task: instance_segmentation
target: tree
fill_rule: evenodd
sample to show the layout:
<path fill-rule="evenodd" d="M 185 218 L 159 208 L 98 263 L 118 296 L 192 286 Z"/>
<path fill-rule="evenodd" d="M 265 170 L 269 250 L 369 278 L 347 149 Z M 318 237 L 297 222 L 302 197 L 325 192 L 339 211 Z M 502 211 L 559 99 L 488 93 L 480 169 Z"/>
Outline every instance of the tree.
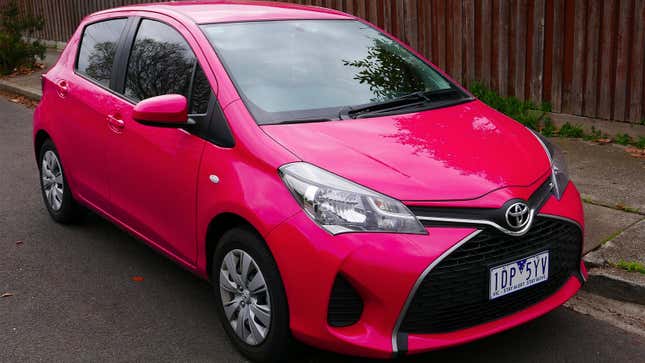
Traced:
<path fill-rule="evenodd" d="M 195 60 L 192 56 L 187 56 L 187 50 L 182 44 L 171 42 L 162 42 L 147 38 L 135 42 L 128 65 L 126 85 L 126 94 L 131 97 L 140 100 L 159 95 L 174 93 L 188 96 L 188 88 Z"/>
<path fill-rule="evenodd" d="M 355 67 L 360 69 L 354 78 L 362 84 L 368 84 L 371 90 L 377 97 L 376 101 L 393 98 L 400 95 L 425 89 L 425 85 L 423 80 L 414 68 L 411 62 L 403 58 L 399 49 L 393 44 L 380 39 L 374 39 L 374 45 L 370 46 L 367 56 L 363 59 L 352 61 L 344 61 L 344 65 Z"/>
<path fill-rule="evenodd" d="M 89 55 L 88 64 L 86 71 L 87 75 L 99 81 L 109 81 L 111 77 L 111 73 L 116 52 L 117 43 L 113 42 L 103 42 L 95 44 L 93 52 Z"/>
<path fill-rule="evenodd" d="M 45 46 L 37 41 L 28 42 L 23 39 L 32 35 L 34 31 L 42 30 L 44 25 L 44 21 L 42 17 L 29 14 L 20 14 L 16 1 L 10 1 L 7 5 L 0 9 L 0 74 L 8 74 L 12 72 L 17 68 L 21 66 L 34 67 L 37 58 L 44 59 L 45 50 Z"/>

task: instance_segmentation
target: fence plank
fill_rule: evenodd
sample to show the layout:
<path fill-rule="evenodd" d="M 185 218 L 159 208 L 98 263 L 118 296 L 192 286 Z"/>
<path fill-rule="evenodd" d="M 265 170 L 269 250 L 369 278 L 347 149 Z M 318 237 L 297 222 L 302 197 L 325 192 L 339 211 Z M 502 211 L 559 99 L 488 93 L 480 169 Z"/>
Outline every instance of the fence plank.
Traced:
<path fill-rule="evenodd" d="M 551 98 L 552 110 L 555 112 L 562 112 L 562 93 L 564 53 L 564 23 L 565 7 L 564 0 L 554 0 L 553 36 L 551 43 L 552 51 L 552 73 Z"/>
<path fill-rule="evenodd" d="M 436 58 L 433 60 L 440 68 L 445 69 L 446 67 L 446 35 L 445 18 L 446 14 L 445 9 L 445 0 L 438 0 L 433 2 L 434 7 L 433 11 L 436 15 L 435 20 L 435 25 L 434 32 L 436 35 L 436 40 L 435 44 L 437 48 L 435 49 Z"/>
<path fill-rule="evenodd" d="M 463 52 L 462 45 L 462 35 L 463 29 L 462 24 L 461 1 L 449 1 L 449 20 L 450 26 L 446 27 L 450 30 L 450 44 L 448 48 L 449 49 L 450 67 L 448 71 L 457 81 L 461 82 L 463 78 L 462 75 L 462 56 Z"/>
<path fill-rule="evenodd" d="M 475 79 L 475 31 L 474 27 L 475 15 L 474 0 L 464 0 L 462 12 L 463 16 L 463 38 L 462 38 L 464 54 L 463 59 L 464 59 L 463 64 L 464 69 L 462 82 L 468 84 Z"/>
<path fill-rule="evenodd" d="M 393 10 L 395 10 L 396 18 L 396 25 L 397 25 L 394 29 L 394 34 L 405 42 L 409 44 L 407 37 L 405 33 L 405 14 L 404 3 L 400 1 L 396 1 L 394 4 Z"/>
<path fill-rule="evenodd" d="M 621 120 L 627 119 L 628 113 L 627 104 L 628 106 L 629 68 L 631 43 L 631 25 L 633 18 L 633 0 L 621 0 L 619 7 L 619 20 L 616 41 L 616 50 L 617 54 L 615 74 L 615 86 L 613 108 L 613 118 Z"/>
<path fill-rule="evenodd" d="M 633 26 L 634 41 L 632 42 L 633 46 L 632 59 L 630 70 L 632 73 L 631 79 L 630 112 L 629 121 L 638 123 L 641 122 L 645 123 L 645 59 L 645 25 L 645 1 L 641 0 L 637 0 L 635 6 L 635 20 Z"/>
<path fill-rule="evenodd" d="M 497 36 L 498 64 L 498 74 L 497 74 L 500 94 L 504 95 L 508 95 L 508 80 L 509 58 L 509 9 L 508 2 L 505 0 L 500 1 L 498 10 L 499 18 L 502 23 L 502 25 L 499 30 L 500 32 Z"/>
<path fill-rule="evenodd" d="M 492 37 L 491 35 L 493 27 L 492 14 L 492 7 L 493 3 L 492 0 L 481 0 L 481 45 L 480 43 L 481 50 L 480 75 L 483 83 L 488 86 L 492 86 L 491 78 L 492 60 Z"/>
<path fill-rule="evenodd" d="M 543 71 L 544 69 L 544 46 L 545 4 L 545 0 L 534 0 L 533 19 L 533 29 L 531 69 L 530 90 L 530 100 L 537 104 L 541 103 L 542 99 Z"/>
<path fill-rule="evenodd" d="M 408 44 L 413 48 L 418 49 L 419 44 L 418 23 L 417 13 L 416 0 L 406 0 L 403 4 L 404 27 L 403 32 L 406 36 Z"/>
<path fill-rule="evenodd" d="M 584 94 L 583 115 L 596 116 L 597 103 L 598 85 L 597 77 L 599 70 L 598 64 L 599 50 L 599 35 L 600 29 L 601 3 L 597 1 L 591 1 L 588 7 L 586 16 L 587 20 L 587 27 L 586 31 L 587 35 L 586 50 L 586 54 L 584 58 L 586 59 L 585 71 Z"/>
<path fill-rule="evenodd" d="M 525 78 L 527 45 L 526 41 L 527 27 L 527 0 L 516 0 L 512 2 L 512 29 L 511 34 L 514 34 L 513 48 L 512 52 L 513 56 L 513 60 L 512 64 L 513 68 L 513 91 L 512 95 L 521 99 L 524 99 L 525 89 Z"/>
<path fill-rule="evenodd" d="M 599 118 L 610 119 L 611 115 L 612 97 L 614 86 L 615 44 L 615 30 L 616 20 L 615 12 L 616 8 L 615 0 L 605 0 L 603 3 L 603 13 L 601 19 L 601 48 L 600 52 L 604 56 L 599 58 L 600 65 L 599 84 L 599 90 L 598 109 L 597 114 Z"/>
<path fill-rule="evenodd" d="M 577 115 L 582 114 L 583 96 L 583 90 L 585 70 L 585 58 L 589 55 L 585 53 L 586 31 L 585 33 L 587 19 L 586 12 L 587 0 L 575 0 L 574 18 L 575 16 L 574 25 L 573 42 L 574 46 L 573 53 L 573 61 L 571 78 L 570 101 L 570 112 Z"/>

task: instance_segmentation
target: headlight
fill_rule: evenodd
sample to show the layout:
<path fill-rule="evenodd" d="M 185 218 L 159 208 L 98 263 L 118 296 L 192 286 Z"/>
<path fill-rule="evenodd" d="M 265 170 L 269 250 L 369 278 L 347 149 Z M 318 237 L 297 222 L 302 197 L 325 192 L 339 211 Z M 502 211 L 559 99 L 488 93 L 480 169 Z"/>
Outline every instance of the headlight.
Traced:
<path fill-rule="evenodd" d="M 279 169 L 280 175 L 288 188 L 307 214 L 319 225 L 333 235 L 348 232 L 380 232 L 426 234 L 426 230 L 414 215 L 399 201 L 373 191 L 310 164 L 302 162 L 295 162 L 283 166 Z"/>
<path fill-rule="evenodd" d="M 552 169 L 552 179 L 554 186 L 554 194 L 558 200 L 561 198 L 569 182 L 568 169 L 564 154 L 561 149 L 552 143 L 546 138 L 538 132 L 531 130 L 541 143 L 545 150 L 549 158 Z"/>

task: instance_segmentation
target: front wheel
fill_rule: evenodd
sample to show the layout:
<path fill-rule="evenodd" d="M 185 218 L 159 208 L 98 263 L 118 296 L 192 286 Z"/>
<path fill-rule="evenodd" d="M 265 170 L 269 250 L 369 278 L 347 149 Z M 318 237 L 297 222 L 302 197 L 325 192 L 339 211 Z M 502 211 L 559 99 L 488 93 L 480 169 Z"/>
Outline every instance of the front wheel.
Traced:
<path fill-rule="evenodd" d="M 80 207 L 73 198 L 66 178 L 60 157 L 52 141 L 47 139 L 42 146 L 39 155 L 39 164 L 41 191 L 47 209 L 50 215 L 56 222 L 65 224 L 70 223 L 77 219 L 80 213 Z"/>
<path fill-rule="evenodd" d="M 288 308 L 283 285 L 275 261 L 261 238 L 255 233 L 247 229 L 235 228 L 224 234 L 218 244 L 213 259 L 212 274 L 217 300 L 217 309 L 224 329 L 239 351 L 250 360 L 258 362 L 277 362 L 286 360 L 290 338 Z"/>

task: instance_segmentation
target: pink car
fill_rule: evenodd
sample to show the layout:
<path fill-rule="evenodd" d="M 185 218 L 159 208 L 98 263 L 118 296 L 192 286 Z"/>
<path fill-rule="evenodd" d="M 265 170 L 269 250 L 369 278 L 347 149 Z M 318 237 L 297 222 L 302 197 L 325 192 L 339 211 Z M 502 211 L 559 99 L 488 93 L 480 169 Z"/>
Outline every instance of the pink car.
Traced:
<path fill-rule="evenodd" d="M 43 98 L 34 115 L 34 143 L 46 208 L 56 222 L 69 223 L 87 206 L 214 285 L 222 325 L 236 347 L 252 361 L 285 360 L 291 338 L 325 349 L 358 356 L 385 358 L 457 345 L 514 327 L 555 309 L 576 293 L 587 276 L 581 260 L 584 221 L 579 193 L 569 180 L 561 152 L 538 134 L 488 107 L 409 47 L 365 21 L 339 11 L 281 3 L 247 2 L 183 2 L 123 7 L 89 15 L 69 41 L 57 64 L 43 78 Z"/>

